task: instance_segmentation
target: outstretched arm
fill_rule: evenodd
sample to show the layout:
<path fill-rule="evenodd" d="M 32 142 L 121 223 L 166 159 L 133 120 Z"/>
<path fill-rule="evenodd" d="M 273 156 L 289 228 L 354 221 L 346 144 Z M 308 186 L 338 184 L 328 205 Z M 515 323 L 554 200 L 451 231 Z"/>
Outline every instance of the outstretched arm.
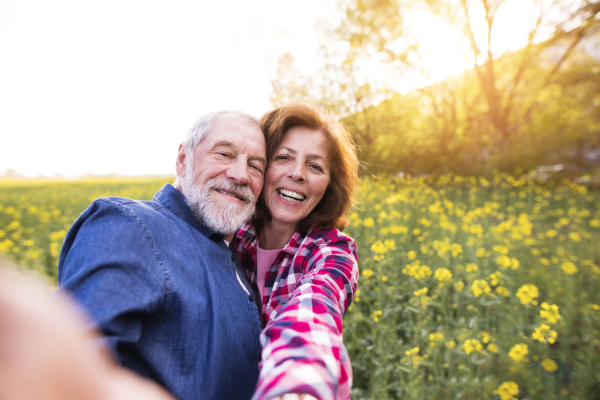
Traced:
<path fill-rule="evenodd" d="M 8 278 L 0 272 L 0 399 L 41 400 L 175 400 L 159 386 L 118 366 L 107 353 L 92 344 L 98 337 L 97 333 L 85 329 L 80 310 L 75 309 L 72 301 L 62 294 L 50 295 L 51 288 L 29 278 Z"/>
<path fill-rule="evenodd" d="M 322 400 L 337 399 L 348 400 L 352 376 L 350 361 L 343 343 L 342 330 L 342 318 L 351 302 L 357 286 L 358 270 L 355 245 L 351 238 L 344 236 L 328 242 L 316 245 L 308 258 L 308 271 L 297 283 L 290 301 L 265 328 L 261 335 L 262 349 L 262 367 L 254 400 L 266 400 L 289 393 L 308 394 Z"/>

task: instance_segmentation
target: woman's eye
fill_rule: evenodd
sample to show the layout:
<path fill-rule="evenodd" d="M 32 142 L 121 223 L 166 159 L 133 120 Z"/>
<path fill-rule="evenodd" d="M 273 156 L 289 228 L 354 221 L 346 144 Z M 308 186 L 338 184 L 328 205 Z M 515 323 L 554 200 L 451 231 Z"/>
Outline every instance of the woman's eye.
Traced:
<path fill-rule="evenodd" d="M 311 164 L 310 167 L 315 170 L 318 171 L 323 172 L 323 170 L 321 166 L 317 164 Z"/>
<path fill-rule="evenodd" d="M 289 156 L 285 155 L 280 155 L 275 158 L 278 160 L 288 160 L 289 158 Z"/>

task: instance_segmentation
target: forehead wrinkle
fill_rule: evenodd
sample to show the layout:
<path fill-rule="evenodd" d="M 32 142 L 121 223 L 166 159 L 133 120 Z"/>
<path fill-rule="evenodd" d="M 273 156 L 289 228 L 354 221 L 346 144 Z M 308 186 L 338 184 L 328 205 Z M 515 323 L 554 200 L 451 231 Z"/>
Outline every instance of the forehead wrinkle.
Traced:
<path fill-rule="evenodd" d="M 222 140 L 217 142 L 213 145 L 213 149 L 214 148 L 221 146 L 231 147 L 235 147 L 233 143 L 225 140 Z"/>

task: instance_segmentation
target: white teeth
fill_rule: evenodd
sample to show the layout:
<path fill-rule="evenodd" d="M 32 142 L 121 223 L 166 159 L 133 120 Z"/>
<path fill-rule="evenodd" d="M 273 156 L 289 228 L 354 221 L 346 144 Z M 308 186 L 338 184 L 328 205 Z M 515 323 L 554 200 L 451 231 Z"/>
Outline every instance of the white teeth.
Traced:
<path fill-rule="evenodd" d="M 295 202 L 299 202 L 303 201 L 306 197 L 298 193 L 288 190 L 284 189 L 279 189 L 278 191 L 280 195 L 284 196 L 287 200 L 293 201 Z"/>

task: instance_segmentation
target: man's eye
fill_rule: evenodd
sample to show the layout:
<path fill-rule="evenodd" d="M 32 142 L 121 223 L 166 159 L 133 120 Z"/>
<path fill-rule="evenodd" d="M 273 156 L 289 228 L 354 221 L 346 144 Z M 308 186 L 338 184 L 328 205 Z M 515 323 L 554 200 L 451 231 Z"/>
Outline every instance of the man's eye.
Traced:
<path fill-rule="evenodd" d="M 232 157 L 231 154 L 227 153 L 219 152 L 221 153 L 217 153 L 218 155 L 229 158 Z"/>
<path fill-rule="evenodd" d="M 261 174 L 263 174 L 262 168 L 258 167 L 260 166 L 255 165 L 251 165 L 251 168 L 255 169 L 257 171 Z"/>

